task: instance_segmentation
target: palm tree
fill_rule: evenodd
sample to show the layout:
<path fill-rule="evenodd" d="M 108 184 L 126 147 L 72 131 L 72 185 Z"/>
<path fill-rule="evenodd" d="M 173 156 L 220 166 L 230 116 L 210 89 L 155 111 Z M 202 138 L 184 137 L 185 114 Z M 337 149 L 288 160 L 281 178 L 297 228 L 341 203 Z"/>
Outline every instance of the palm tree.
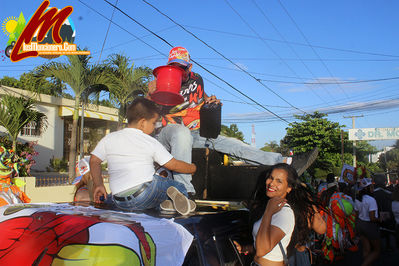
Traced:
<path fill-rule="evenodd" d="M 277 143 L 276 141 L 271 141 L 268 143 L 266 142 L 264 146 L 264 147 L 261 148 L 261 150 L 272 152 L 279 152 L 280 147 Z"/>
<path fill-rule="evenodd" d="M 134 64 L 130 64 L 130 59 L 124 55 L 116 54 L 111 54 L 106 61 L 112 72 L 116 85 L 109 87 L 110 97 L 119 107 L 118 120 L 118 129 L 122 129 L 123 122 L 126 117 L 126 109 L 129 103 L 137 97 L 141 95 L 144 95 L 147 90 L 147 84 L 152 74 L 152 70 L 147 67 L 142 67 L 134 68 Z"/>
<path fill-rule="evenodd" d="M 75 99 L 73 117 L 69 157 L 69 182 L 71 183 L 75 177 L 75 169 L 77 138 L 77 133 L 79 114 L 79 108 L 82 99 L 86 98 L 86 96 L 94 92 L 98 92 L 102 90 L 107 90 L 107 86 L 112 86 L 112 81 L 107 74 L 106 67 L 101 65 L 90 65 L 89 62 L 91 57 L 86 55 L 67 55 L 67 62 L 65 63 L 53 62 L 43 65 L 36 70 L 37 74 L 46 77 L 51 77 L 56 78 L 67 84 L 71 88 L 74 93 Z"/>
<path fill-rule="evenodd" d="M 18 98 L 10 95 L 3 95 L 0 100 L 0 125 L 4 127 L 7 131 L 11 138 L 12 142 L 12 148 L 16 153 L 16 144 L 18 135 L 24 126 L 31 122 L 35 123 L 39 134 L 46 129 L 47 125 L 47 117 L 42 113 L 34 109 L 34 105 L 35 101 L 33 99 L 21 97 Z"/>

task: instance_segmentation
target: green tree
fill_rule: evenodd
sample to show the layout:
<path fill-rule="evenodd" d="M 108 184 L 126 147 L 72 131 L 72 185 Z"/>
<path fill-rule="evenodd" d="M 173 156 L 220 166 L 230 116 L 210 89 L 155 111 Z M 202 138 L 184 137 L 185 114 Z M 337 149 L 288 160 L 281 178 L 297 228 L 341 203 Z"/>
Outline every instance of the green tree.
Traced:
<path fill-rule="evenodd" d="M 20 77 L 21 89 L 28 90 L 33 92 L 36 94 L 45 94 L 58 97 L 61 97 L 63 92 L 66 88 L 66 86 L 58 79 L 53 77 L 48 80 L 42 76 L 38 76 L 33 73 L 29 72 L 31 73 L 23 73 Z"/>
<path fill-rule="evenodd" d="M 0 85 L 2 85 L 15 88 L 21 88 L 21 82 L 19 80 L 12 77 L 5 76 L 1 79 L 0 80 Z"/>
<path fill-rule="evenodd" d="M 242 141 L 244 141 L 244 134 L 240 131 L 239 130 L 236 124 L 231 124 L 229 127 L 224 125 L 221 125 L 221 132 L 220 134 L 224 136 L 231 137 L 238 139 Z"/>
<path fill-rule="evenodd" d="M 356 151 L 357 161 L 359 162 L 368 163 L 370 154 L 373 154 L 378 152 L 377 148 L 374 146 L 373 146 L 366 141 L 362 140 L 364 141 L 357 141 L 356 144 Z"/>
<path fill-rule="evenodd" d="M 17 145 L 17 141 L 18 135 L 23 127 L 27 124 L 31 122 L 35 122 L 37 130 L 41 133 L 45 129 L 47 125 L 47 117 L 42 113 L 34 109 L 34 100 L 28 98 L 20 97 L 19 98 L 8 95 L 3 95 L 0 100 L 0 125 L 6 129 L 11 138 L 12 142 L 12 148 L 16 153 Z"/>
<path fill-rule="evenodd" d="M 395 144 L 394 148 L 386 152 L 381 154 L 379 157 L 378 164 L 380 168 L 386 171 L 399 171 L 399 139 Z"/>
<path fill-rule="evenodd" d="M 318 172 L 323 172 L 334 171 L 334 168 L 338 168 L 342 167 L 341 144 L 341 131 L 344 126 L 340 125 L 339 123 L 330 121 L 326 118 L 326 114 L 316 112 L 312 114 L 307 114 L 295 117 L 300 120 L 289 124 L 286 135 L 282 141 L 283 145 L 291 148 L 294 152 L 294 154 L 309 151 L 315 147 L 319 147 L 319 154 L 318 158 L 310 170 L 314 174 Z M 344 131 L 344 159 L 345 163 L 351 164 L 352 157 L 350 154 L 352 145 L 348 140 L 348 133 Z M 315 171 L 314 168 L 318 168 L 322 170 Z"/>
<path fill-rule="evenodd" d="M 271 142 L 267 142 L 263 145 L 265 146 L 261 148 L 261 150 L 269 152 L 280 152 L 280 148 L 279 144 L 275 141 L 269 141 Z"/>
<path fill-rule="evenodd" d="M 126 110 L 128 105 L 137 97 L 146 93 L 148 89 L 148 82 L 152 75 L 152 70 L 147 67 L 141 67 L 135 68 L 133 63 L 130 65 L 130 59 L 124 55 L 116 54 L 112 54 L 106 59 L 107 66 L 110 67 L 111 72 L 115 80 L 115 85 L 110 87 L 109 86 L 110 98 L 119 109 L 118 116 L 118 129 L 122 129 L 123 122 L 126 118 Z"/>
<path fill-rule="evenodd" d="M 60 97 L 63 95 L 63 91 L 66 87 L 61 81 L 55 78 L 51 78 L 48 80 L 42 77 L 36 75 L 32 72 L 27 72 L 29 73 L 24 73 L 20 76 L 19 80 L 12 77 L 4 76 L 0 81 L 0 85 L 32 91 L 35 95 L 41 94 L 45 94 Z"/>
<path fill-rule="evenodd" d="M 111 87 L 113 84 L 108 74 L 107 68 L 101 65 L 91 65 L 89 61 L 91 57 L 86 55 L 68 55 L 66 63 L 53 62 L 43 65 L 36 70 L 36 73 L 41 76 L 57 78 L 68 85 L 73 91 L 75 99 L 71 137 L 69 157 L 69 166 L 68 170 L 69 180 L 70 183 L 75 179 L 75 168 L 77 141 L 77 133 L 79 114 L 79 108 L 82 100 L 92 93 L 101 91 L 102 90 L 107 90 L 107 86 Z"/>

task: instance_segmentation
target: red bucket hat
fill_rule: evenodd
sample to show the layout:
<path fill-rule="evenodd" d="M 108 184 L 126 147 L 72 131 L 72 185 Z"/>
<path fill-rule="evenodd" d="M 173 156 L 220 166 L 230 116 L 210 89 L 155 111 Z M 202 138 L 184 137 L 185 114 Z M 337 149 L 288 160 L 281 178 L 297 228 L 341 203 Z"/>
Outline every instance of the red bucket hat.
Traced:
<path fill-rule="evenodd" d="M 190 56 L 187 50 L 183 47 L 175 47 L 170 50 L 167 64 L 176 63 L 177 63 L 184 66 L 189 66 L 190 64 Z"/>

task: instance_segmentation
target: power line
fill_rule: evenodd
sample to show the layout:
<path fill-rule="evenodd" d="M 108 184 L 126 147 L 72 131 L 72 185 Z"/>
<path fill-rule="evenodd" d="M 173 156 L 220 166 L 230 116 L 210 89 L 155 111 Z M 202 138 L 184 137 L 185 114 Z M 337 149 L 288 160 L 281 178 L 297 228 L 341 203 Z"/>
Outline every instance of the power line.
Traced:
<path fill-rule="evenodd" d="M 137 39 L 146 45 L 159 53 L 159 54 L 164 56 L 166 57 L 168 56 L 153 46 L 146 42 L 140 38 L 138 37 L 134 34 L 127 30 L 123 27 L 113 21 L 112 21 L 101 13 L 96 10 L 85 3 L 81 0 L 77 0 L 91 10 L 93 11 L 102 17 L 111 22 L 118 27 L 129 34 Z M 120 9 L 118 8 L 117 8 L 118 10 Z"/>
<path fill-rule="evenodd" d="M 297 82 L 289 81 L 275 80 L 261 79 L 264 81 L 280 83 L 298 84 L 311 85 L 318 85 L 322 84 L 326 85 L 345 84 L 367 83 L 374 82 L 379 82 L 384 81 L 395 80 L 399 79 L 399 77 L 389 77 L 391 78 L 386 78 L 372 79 L 364 80 L 344 81 L 326 82 L 322 81 L 318 82 Z"/>
<path fill-rule="evenodd" d="M 19 64 L 12 63 L 16 65 L 0 65 L 0 68 L 5 67 L 3 68 L 16 67 L 21 67 L 34 66 L 38 66 L 34 64 L 33 64 L 17 65 Z"/>
<path fill-rule="evenodd" d="M 287 123 L 289 122 L 282 118 L 281 117 L 265 107 L 260 104 L 256 101 L 250 97 L 246 95 L 227 82 L 205 68 L 198 63 L 194 61 L 192 62 L 194 62 L 203 69 L 213 76 L 225 83 L 239 93 L 250 100 L 258 105 L 263 109 L 269 112 L 277 117 L 281 120 Z M 138 39 L 145 44 L 158 52 L 166 57 L 167 56 L 154 47 L 147 43 L 142 40 L 118 24 L 113 21 L 112 22 L 112 23 L 131 35 Z M 99 12 L 80 0 L 78 0 L 78 1 L 101 16 L 106 19 L 109 20 L 108 18 Z M 120 9 L 117 7 L 115 7 L 117 10 L 129 18 L 130 18 L 134 21 L 136 21 Z M 113 4 L 105 0 L 103 0 L 109 4 L 109 5 L 114 6 Z M 173 47 L 172 45 L 167 42 L 169 46 Z M 155 36 L 159 36 L 156 33 Z"/>
<path fill-rule="evenodd" d="M 399 98 L 395 99 L 382 101 L 369 102 L 365 102 L 361 104 L 355 105 L 333 106 L 330 110 L 326 109 L 318 109 L 319 112 L 331 115 L 339 114 L 343 113 L 364 112 L 371 112 L 376 110 L 387 109 L 394 109 L 398 108 Z M 223 119 L 223 121 L 231 123 L 257 123 L 270 122 L 274 121 L 272 116 L 268 118 L 263 116 L 262 114 L 258 114 L 260 119 L 256 120 L 256 116 L 252 114 L 247 117 L 239 118 Z M 295 115 L 298 115 L 294 113 L 287 113 L 281 115 L 288 120 L 293 120 Z"/>
<path fill-rule="evenodd" d="M 257 4 L 255 0 L 252 0 L 253 3 L 257 8 L 263 16 L 278 34 L 280 37 L 295 55 L 300 61 L 302 64 L 315 79 L 315 76 L 313 72 L 311 70 L 305 63 L 293 48 L 287 41 L 285 38 L 277 28 L 274 24 L 265 13 Z M 324 102 L 327 102 L 318 94 L 317 94 L 315 90 L 312 89 L 314 88 L 309 87 L 314 94 L 321 100 Z M 325 86 L 321 86 L 327 93 L 332 99 L 332 96 L 328 90 L 323 87 Z M 304 79 L 300 79 L 303 81 L 304 83 Z"/>
<path fill-rule="evenodd" d="M 108 27 L 106 33 L 102 46 L 98 60 L 98 63 L 96 64 L 99 64 L 106 41 L 110 28 L 114 15 L 115 11 L 115 7 L 114 9 L 112 13 Z M 115 6 L 118 4 L 118 0 L 116 0 Z"/>
<path fill-rule="evenodd" d="M 299 109 L 290 103 L 270 88 L 260 81 L 255 77 L 249 73 L 244 69 L 238 65 L 222 54 L 214 48 L 196 36 L 196 35 L 189 31 L 184 27 L 162 12 L 157 8 L 145 0 L 141 0 L 144 2 L 148 5 L 155 9 L 158 12 L 183 29 L 185 31 L 201 42 L 209 48 L 221 56 L 235 66 L 254 79 L 264 87 L 270 91 L 282 100 L 294 108 L 299 110 L 303 112 L 303 111 Z M 193 63 L 194 62 L 209 73 L 213 75 L 218 78 L 216 75 L 204 68 L 192 59 Z M 240 93 L 247 97 L 249 97 L 242 93 L 242 92 L 238 91 Z M 227 85 L 228 83 L 223 80 Z M 107 0 L 103 0 L 105 1 L 109 3 Z"/>
<path fill-rule="evenodd" d="M 281 0 L 278 0 L 279 3 L 287 15 L 293 23 L 306 42 L 307 43 L 308 43 L 314 53 L 319 59 L 322 64 L 326 69 L 331 77 L 334 77 L 330 70 L 323 60 L 321 58 L 317 52 L 314 48 L 310 46 L 310 43 L 305 35 L 302 31 L 299 26 L 282 3 Z M 338 86 L 346 96 L 349 100 L 349 98 L 344 89 L 338 83 Z"/>
<path fill-rule="evenodd" d="M 264 106 L 263 106 L 253 99 L 239 90 L 229 83 L 212 72 L 207 69 L 197 62 L 193 60 L 191 60 L 204 70 L 210 74 L 226 84 L 233 89 L 245 97 L 258 105 L 265 110 L 277 117 L 281 120 L 287 123 L 289 122 L 275 113 Z M 135 22 L 137 21 L 131 17 L 119 8 L 115 7 L 117 10 Z M 174 47 L 170 43 L 161 37 L 154 33 L 154 35 L 161 39 L 171 47 Z M 112 6 L 115 6 L 107 0 L 103 0 L 107 3 Z M 152 32 L 152 31 L 148 29 L 143 25 L 142 27 L 143 27 L 149 31 Z M 142 26 L 141 22 L 139 25 Z M 147 3 L 147 4 L 151 5 L 148 3 Z"/>
<path fill-rule="evenodd" d="M 350 49 L 338 48 L 323 46 L 311 44 L 299 43 L 300 42 L 287 41 L 291 44 L 299 46 L 306 46 L 306 47 L 322 49 L 329 50 L 345 52 L 350 53 L 368 55 L 377 56 L 388 57 L 399 58 L 399 55 L 396 55 L 380 53 L 362 51 Z M 258 39 L 258 37 L 250 35 L 230 32 L 211 29 L 204 28 L 190 25 L 185 25 L 186 27 L 206 31 L 219 33 L 229 35 L 240 37 L 250 38 L 254 39 Z M 262 37 L 262 39 L 274 42 L 281 43 L 285 43 L 283 42 L 285 41 L 268 38 Z"/>
<path fill-rule="evenodd" d="M 128 41 L 123 42 L 118 44 L 104 49 L 104 51 L 113 49 L 136 41 L 139 40 L 138 38 L 135 38 Z M 172 26 L 162 29 L 158 31 L 157 32 L 157 33 L 165 31 L 178 26 L 175 25 L 173 26 Z M 140 37 L 141 40 L 142 39 L 146 37 L 151 36 L 152 36 L 152 34 L 147 34 Z M 95 54 L 99 53 L 99 51 L 95 51 L 90 54 Z M 158 57 L 157 59 L 159 59 Z"/>

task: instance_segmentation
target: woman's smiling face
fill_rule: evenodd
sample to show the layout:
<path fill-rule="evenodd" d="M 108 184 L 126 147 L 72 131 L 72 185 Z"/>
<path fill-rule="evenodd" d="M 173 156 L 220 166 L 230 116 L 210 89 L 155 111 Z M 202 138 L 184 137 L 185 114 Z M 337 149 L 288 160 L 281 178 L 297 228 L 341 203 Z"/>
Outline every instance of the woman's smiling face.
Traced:
<path fill-rule="evenodd" d="M 292 188 L 288 186 L 288 179 L 287 181 L 288 176 L 287 172 L 283 169 L 274 169 L 266 180 L 266 195 L 270 198 L 274 197 L 278 197 L 285 198 L 287 194 L 291 191 Z"/>

